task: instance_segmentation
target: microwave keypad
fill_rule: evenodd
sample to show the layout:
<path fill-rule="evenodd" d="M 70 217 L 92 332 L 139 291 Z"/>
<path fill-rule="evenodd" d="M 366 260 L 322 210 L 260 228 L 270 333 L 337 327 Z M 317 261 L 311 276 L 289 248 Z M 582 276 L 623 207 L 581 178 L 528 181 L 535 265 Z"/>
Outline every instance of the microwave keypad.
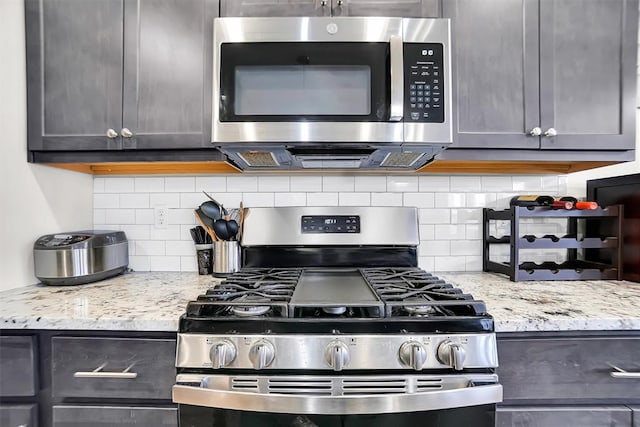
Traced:
<path fill-rule="evenodd" d="M 405 100 L 404 105 L 405 115 L 404 122 L 444 123 L 444 97 L 443 62 L 443 45 L 438 43 L 405 43 L 403 52 L 405 67 Z"/>

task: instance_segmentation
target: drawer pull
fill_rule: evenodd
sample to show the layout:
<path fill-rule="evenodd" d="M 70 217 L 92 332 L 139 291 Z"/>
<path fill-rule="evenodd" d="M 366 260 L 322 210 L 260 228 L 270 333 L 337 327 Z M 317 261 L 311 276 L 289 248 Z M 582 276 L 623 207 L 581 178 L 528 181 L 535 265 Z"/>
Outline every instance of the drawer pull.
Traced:
<path fill-rule="evenodd" d="M 123 379 L 136 379 L 138 374 L 134 372 L 130 372 L 130 370 L 133 366 L 133 364 L 128 367 L 122 372 L 108 372 L 102 371 L 106 365 L 106 362 L 92 371 L 84 372 L 81 371 L 73 373 L 75 378 L 88 378 Z"/>
<path fill-rule="evenodd" d="M 610 376 L 614 378 L 633 379 L 640 379 L 640 372 L 631 372 L 625 371 L 625 370 L 613 365 L 609 365 L 614 369 L 610 372 Z"/>

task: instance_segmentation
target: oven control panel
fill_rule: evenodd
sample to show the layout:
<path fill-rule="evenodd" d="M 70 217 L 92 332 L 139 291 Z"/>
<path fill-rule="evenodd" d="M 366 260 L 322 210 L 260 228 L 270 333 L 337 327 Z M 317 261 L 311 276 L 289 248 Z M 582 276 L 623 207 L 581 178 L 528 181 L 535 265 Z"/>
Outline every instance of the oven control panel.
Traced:
<path fill-rule="evenodd" d="M 443 69 L 444 60 L 443 45 L 439 43 L 404 43 L 403 51 L 405 68 L 404 75 L 404 110 L 404 122 L 431 123 L 443 123 L 445 119 L 444 114 L 444 90 Z"/>
<path fill-rule="evenodd" d="M 309 215 L 301 217 L 301 232 L 304 234 L 318 234 L 341 233 L 360 233 L 360 215 L 333 215 L 329 216 L 323 215 Z"/>

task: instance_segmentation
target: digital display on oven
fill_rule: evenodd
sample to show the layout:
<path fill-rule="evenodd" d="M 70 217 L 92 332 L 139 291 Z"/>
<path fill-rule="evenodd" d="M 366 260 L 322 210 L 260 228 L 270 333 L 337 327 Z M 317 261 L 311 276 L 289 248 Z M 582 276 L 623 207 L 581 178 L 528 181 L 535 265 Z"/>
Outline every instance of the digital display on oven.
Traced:
<path fill-rule="evenodd" d="M 316 234 L 339 233 L 360 233 L 360 217 L 356 215 L 314 216 L 302 216 L 301 221 L 301 232 L 304 234 Z"/>

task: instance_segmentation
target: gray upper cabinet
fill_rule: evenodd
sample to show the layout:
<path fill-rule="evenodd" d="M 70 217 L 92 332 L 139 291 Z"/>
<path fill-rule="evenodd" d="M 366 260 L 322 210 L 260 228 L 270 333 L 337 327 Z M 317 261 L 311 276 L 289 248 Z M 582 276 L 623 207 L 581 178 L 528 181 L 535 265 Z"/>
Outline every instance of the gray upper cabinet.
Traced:
<path fill-rule="evenodd" d="M 440 0 L 221 0 L 220 9 L 220 16 L 357 16 L 389 16 L 412 17 L 440 17 Z"/>
<path fill-rule="evenodd" d="M 98 0 L 89 2 L 82 0 L 25 0 L 26 10 L 28 97 L 28 141 L 30 150 L 110 150 L 144 148 L 197 148 L 210 146 L 212 21 L 218 13 L 218 0 Z"/>
<path fill-rule="evenodd" d="M 456 138 L 453 147 L 514 148 L 539 149 L 539 138 L 531 136 L 529 132 L 539 125 L 539 105 L 538 0 L 443 0 L 443 16 L 452 20 L 453 92 L 456 116 L 453 121 Z"/>
<path fill-rule="evenodd" d="M 452 19 L 454 97 L 457 109 L 454 119 L 454 147 L 585 150 L 627 150 L 635 147 L 635 118 L 636 40 L 638 20 L 638 0 L 443 0 L 443 16 Z"/>
<path fill-rule="evenodd" d="M 541 100 L 541 125 L 543 132 L 554 128 L 556 136 L 541 138 L 542 149 L 591 149 L 596 150 L 633 149 L 635 138 L 635 113 L 638 0 L 545 0 L 540 2 Z"/>

